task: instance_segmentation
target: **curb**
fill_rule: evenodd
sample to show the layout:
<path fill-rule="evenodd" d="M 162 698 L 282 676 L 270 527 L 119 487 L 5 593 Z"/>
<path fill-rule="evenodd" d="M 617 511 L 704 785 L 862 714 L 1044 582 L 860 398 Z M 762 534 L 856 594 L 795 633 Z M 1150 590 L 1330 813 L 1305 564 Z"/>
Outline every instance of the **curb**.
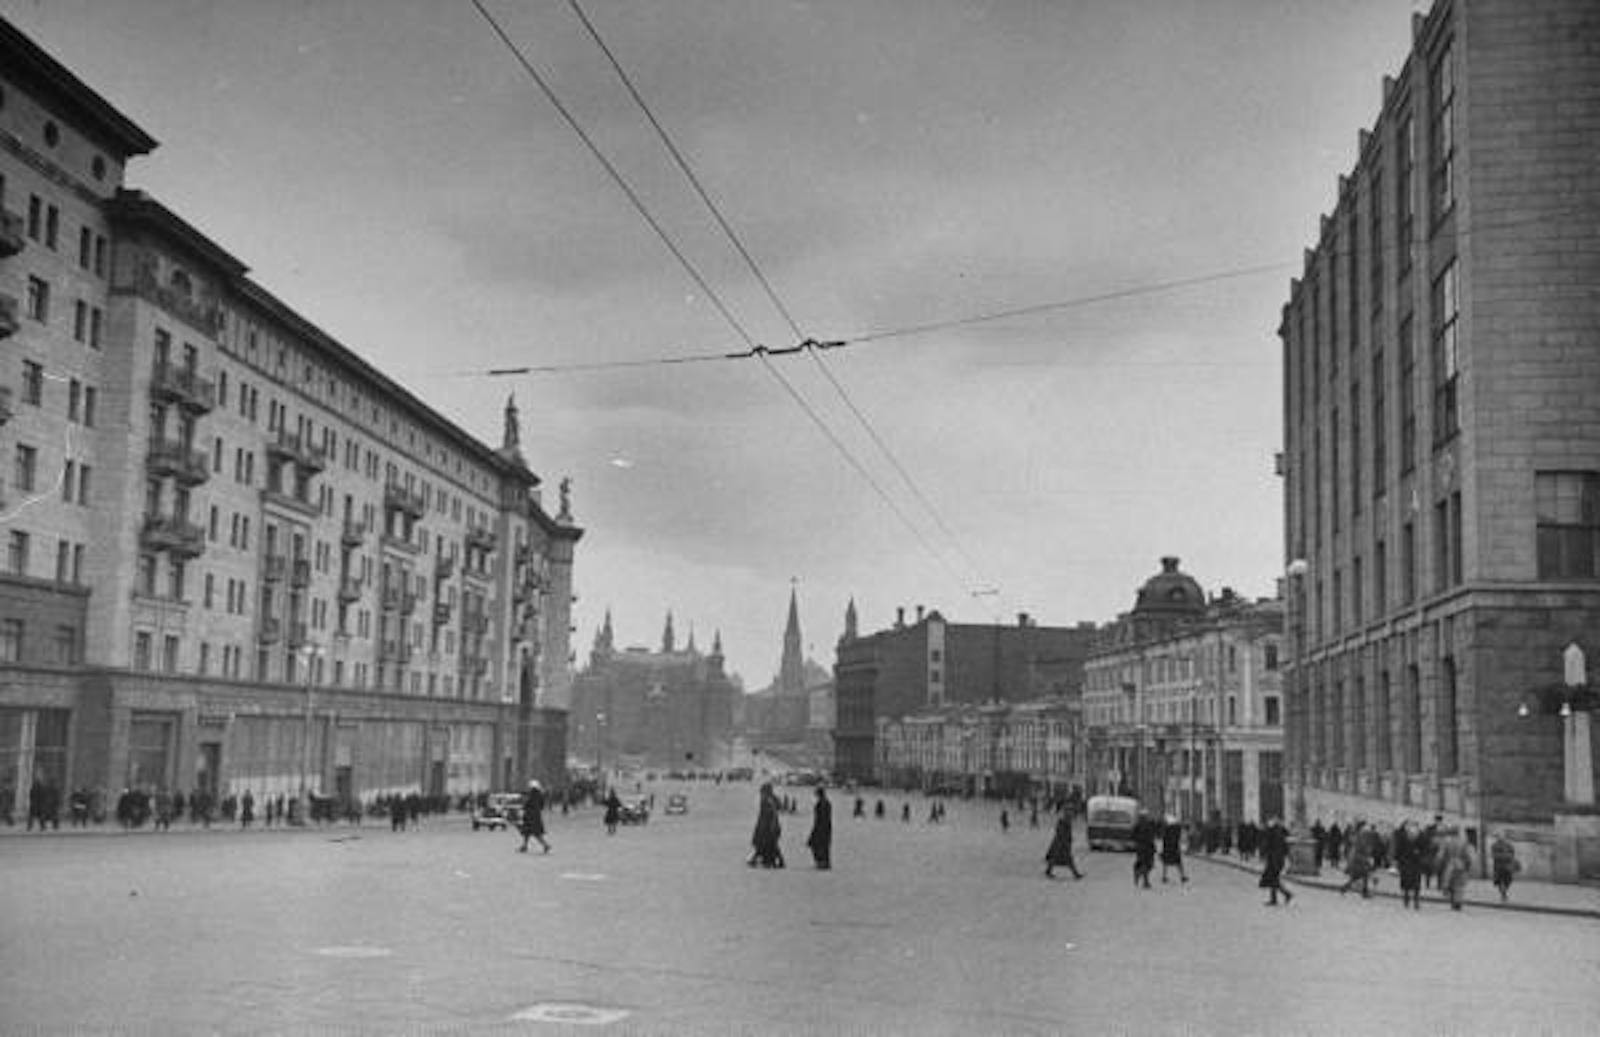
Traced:
<path fill-rule="evenodd" d="M 1580 907 L 1568 907 L 1467 898 L 1464 905 L 1476 908 L 1525 913 L 1586 918 L 1600 921 L 1600 910 Z M 1186 856 L 1188 860 L 1203 862 L 1259 876 L 1261 869 L 1250 863 L 1202 854 Z M 1342 886 L 1342 882 L 1332 882 L 1316 877 L 1297 876 L 1286 871 L 1284 876 L 1296 885 L 1336 892 Z M 1375 898 L 1400 899 L 1396 893 L 1384 890 L 1376 890 L 1370 894 Z"/>

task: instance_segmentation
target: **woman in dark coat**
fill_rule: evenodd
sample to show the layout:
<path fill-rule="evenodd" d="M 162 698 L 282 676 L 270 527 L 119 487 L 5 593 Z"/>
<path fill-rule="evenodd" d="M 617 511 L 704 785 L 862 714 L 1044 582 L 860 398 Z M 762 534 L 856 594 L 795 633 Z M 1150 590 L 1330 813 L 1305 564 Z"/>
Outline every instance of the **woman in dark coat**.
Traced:
<path fill-rule="evenodd" d="M 748 863 L 752 866 L 758 865 L 770 868 L 783 868 L 784 862 L 779 842 L 781 834 L 781 827 L 778 817 L 778 802 L 771 785 L 767 783 L 761 786 L 759 797 L 758 817 L 752 838 L 753 853 Z"/>
<path fill-rule="evenodd" d="M 527 852 L 529 840 L 536 840 L 547 855 L 550 851 L 550 846 L 545 837 L 545 828 L 542 814 L 547 802 L 540 783 L 531 779 L 522 801 L 519 828 L 522 840 L 519 852 Z"/>
<path fill-rule="evenodd" d="M 1073 835 L 1071 814 L 1070 810 L 1062 810 L 1058 815 L 1052 840 L 1047 850 L 1045 876 L 1053 879 L 1053 869 L 1058 866 L 1068 867 L 1075 879 L 1080 879 L 1084 876 L 1076 867 L 1073 855 Z"/>
<path fill-rule="evenodd" d="M 1183 865 L 1182 846 L 1182 827 L 1174 817 L 1168 816 L 1162 828 L 1160 860 L 1162 867 L 1162 881 L 1167 884 L 1169 868 L 1176 867 L 1182 883 L 1187 883 L 1188 879 Z"/>
<path fill-rule="evenodd" d="M 832 834 L 831 811 L 831 803 L 826 794 L 825 789 L 819 786 L 816 790 L 813 817 L 813 824 L 807 843 L 812 853 L 816 867 L 821 870 L 831 869 L 831 840 Z"/>
<path fill-rule="evenodd" d="M 1135 824 L 1133 832 L 1134 849 L 1133 876 L 1135 887 L 1151 888 L 1149 878 L 1155 863 L 1157 834 L 1154 820 L 1147 814 L 1141 813 Z"/>
<path fill-rule="evenodd" d="M 1285 906 L 1292 901 L 1293 895 L 1283 886 L 1281 877 L 1289 855 L 1288 836 L 1281 819 L 1273 818 L 1262 834 L 1260 848 L 1264 866 L 1258 886 L 1269 891 L 1267 906 L 1277 906 L 1279 893 L 1283 894 Z"/>
<path fill-rule="evenodd" d="M 1411 822 L 1407 821 L 1394 831 L 1392 851 L 1402 895 L 1402 906 L 1420 910 L 1420 893 L 1424 863 L 1423 859 L 1424 847 L 1419 833 L 1415 831 Z"/>
<path fill-rule="evenodd" d="M 604 802 L 605 807 L 604 822 L 608 834 L 615 835 L 620 820 L 621 802 L 614 789 L 610 789 Z"/>

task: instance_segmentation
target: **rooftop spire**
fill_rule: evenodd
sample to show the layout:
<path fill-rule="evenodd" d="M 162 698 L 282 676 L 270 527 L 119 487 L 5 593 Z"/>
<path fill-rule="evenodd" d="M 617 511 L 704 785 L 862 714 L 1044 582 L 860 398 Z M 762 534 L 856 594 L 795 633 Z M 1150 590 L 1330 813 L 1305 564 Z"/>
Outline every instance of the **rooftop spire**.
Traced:
<path fill-rule="evenodd" d="M 803 692 L 805 683 L 802 655 L 802 644 L 795 586 L 791 580 L 791 595 L 783 644 L 783 650 L 778 681 L 779 692 Z"/>
<path fill-rule="evenodd" d="M 662 653 L 672 653 L 675 649 L 675 638 L 672 613 L 669 608 L 666 615 L 662 639 L 661 649 Z"/>

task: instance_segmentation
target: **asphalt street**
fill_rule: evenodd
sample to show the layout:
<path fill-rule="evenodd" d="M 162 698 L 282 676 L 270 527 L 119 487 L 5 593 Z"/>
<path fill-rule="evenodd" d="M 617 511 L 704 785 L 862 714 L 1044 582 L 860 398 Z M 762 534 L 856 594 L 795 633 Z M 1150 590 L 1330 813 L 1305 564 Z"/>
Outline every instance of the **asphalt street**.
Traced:
<path fill-rule="evenodd" d="M 1469 909 L 1457 914 L 1434 902 L 1421 912 L 1304 887 L 1290 908 L 1267 909 L 1251 874 L 1192 860 L 1190 881 L 1134 890 L 1127 856 L 1081 852 L 1084 881 L 1042 877 L 1049 827 L 999 829 L 996 809 L 955 801 L 945 825 L 926 825 L 924 800 L 912 798 L 915 821 L 851 819 L 849 797 L 835 792 L 835 870 L 813 871 L 805 846 L 810 790 L 790 789 L 806 809 L 784 818 L 787 869 L 768 871 L 745 866 L 755 787 L 690 784 L 691 812 L 606 835 L 594 810 L 550 817 L 552 854 L 518 854 L 513 834 L 471 831 L 462 818 L 428 820 L 420 831 L 391 834 L 386 824 L 315 831 L 190 832 L 19 837 L 0 841 L 0 1029 L 5 1033 L 268 1033 L 1061 1034 L 1066 1033 L 1589 1034 L 1600 1014 L 1600 923 L 1583 918 Z"/>

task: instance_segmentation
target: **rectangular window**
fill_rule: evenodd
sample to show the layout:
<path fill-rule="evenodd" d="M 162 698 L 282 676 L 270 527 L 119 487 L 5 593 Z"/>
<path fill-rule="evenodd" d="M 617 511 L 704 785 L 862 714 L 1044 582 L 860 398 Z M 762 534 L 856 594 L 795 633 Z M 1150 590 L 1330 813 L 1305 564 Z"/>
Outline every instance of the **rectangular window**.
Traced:
<path fill-rule="evenodd" d="M 64 462 L 63 476 L 61 481 L 63 501 L 69 503 L 73 501 L 76 485 L 76 463 L 70 459 Z"/>
<path fill-rule="evenodd" d="M 93 273 L 97 276 L 104 277 L 106 273 L 108 253 L 108 238 L 96 234 Z"/>
<path fill-rule="evenodd" d="M 30 533 L 18 530 L 12 530 L 9 535 L 7 544 L 8 562 L 8 571 L 18 575 L 27 575 L 29 566 Z"/>
<path fill-rule="evenodd" d="M 56 582 L 67 583 L 70 575 L 71 557 L 71 543 L 65 539 L 58 541 L 58 549 L 56 563 Z"/>
<path fill-rule="evenodd" d="M 1384 350 L 1375 346 L 1372 362 L 1372 406 L 1371 410 L 1373 491 L 1374 498 L 1380 498 L 1385 494 L 1387 451 L 1387 442 L 1384 383 Z"/>
<path fill-rule="evenodd" d="M 1438 771 L 1441 776 L 1450 777 L 1459 773 L 1458 675 L 1455 660 L 1447 656 L 1441 660 L 1442 677 L 1440 694 L 1439 741 Z"/>
<path fill-rule="evenodd" d="M 1400 359 L 1399 403 L 1400 407 L 1400 471 L 1402 475 L 1414 470 L 1417 454 L 1417 386 L 1414 323 L 1411 315 L 1407 314 L 1400 320 L 1398 336 Z"/>
<path fill-rule="evenodd" d="M 37 471 L 37 449 L 32 446 L 20 444 L 16 447 L 13 484 L 19 492 L 32 492 L 36 489 Z"/>
<path fill-rule="evenodd" d="M 77 503 L 82 506 L 91 506 L 92 502 L 90 494 L 92 466 L 85 464 L 80 464 L 78 474 Z"/>
<path fill-rule="evenodd" d="M 1406 740 L 1404 765 L 1407 773 L 1416 774 L 1423 770 L 1422 701 L 1421 685 L 1419 668 L 1414 664 L 1406 668 L 1405 685 L 1405 724 Z"/>
<path fill-rule="evenodd" d="M 1375 766 L 1378 771 L 1389 771 L 1393 765 L 1392 750 L 1391 707 L 1391 678 L 1388 670 L 1380 671 L 1377 692 L 1377 700 L 1374 706 Z"/>
<path fill-rule="evenodd" d="M 149 632 L 140 631 L 135 634 L 133 666 L 137 670 L 150 671 L 152 663 L 152 638 Z"/>
<path fill-rule="evenodd" d="M 1583 471 L 1536 472 L 1535 479 L 1535 497 L 1538 575 L 1540 579 L 1592 579 L 1600 575 L 1600 473 Z"/>
<path fill-rule="evenodd" d="M 104 324 L 104 311 L 99 307 L 90 307 L 90 325 L 89 346 L 93 349 L 98 349 L 102 347 Z"/>
<path fill-rule="evenodd" d="M 30 195 L 28 215 L 27 235 L 31 240 L 40 241 L 42 236 L 43 228 L 43 212 L 44 204 L 42 199 L 36 195 Z"/>
<path fill-rule="evenodd" d="M 1366 690 L 1364 678 L 1358 674 L 1353 681 L 1351 705 L 1351 719 L 1350 766 L 1356 770 L 1364 770 L 1367 765 L 1367 727 Z"/>
<path fill-rule="evenodd" d="M 78 264 L 81 269 L 88 270 L 92 269 L 93 255 L 93 232 L 87 227 L 80 228 L 78 253 Z"/>
<path fill-rule="evenodd" d="M 1363 599 L 1364 592 L 1363 581 L 1364 574 L 1363 567 L 1363 561 L 1360 556 L 1356 556 L 1352 559 L 1351 568 L 1350 607 L 1352 624 L 1358 625 L 1362 623 L 1364 618 Z"/>
<path fill-rule="evenodd" d="M 39 363 L 24 360 L 23 365 L 22 398 L 23 402 L 36 406 L 42 405 L 43 387 L 43 367 Z"/>
<path fill-rule="evenodd" d="M 179 647 L 179 638 L 175 635 L 168 634 L 163 638 L 162 671 L 168 673 L 176 673 L 178 669 Z"/>
<path fill-rule="evenodd" d="M 1373 605 L 1373 618 L 1381 617 L 1387 609 L 1387 589 L 1388 565 L 1386 541 L 1380 539 L 1375 542 L 1373 555 L 1374 565 L 1372 583 Z"/>
<path fill-rule="evenodd" d="M 1369 209 L 1368 239 L 1369 305 L 1372 313 L 1377 314 L 1383 307 L 1384 271 L 1384 256 L 1382 236 L 1383 189 L 1381 168 L 1374 164 L 1369 173 L 1368 205 Z"/>
<path fill-rule="evenodd" d="M 1402 525 L 1401 538 L 1401 603 L 1408 604 L 1415 600 L 1417 589 L 1417 564 L 1414 522 L 1407 522 Z"/>
<path fill-rule="evenodd" d="M 1408 115 L 1398 124 L 1397 139 L 1399 158 L 1395 186 L 1397 258 L 1398 277 L 1403 281 L 1408 275 L 1412 262 L 1414 227 L 1414 207 L 1415 131 L 1414 120 Z"/>
<path fill-rule="evenodd" d="M 98 394 L 98 390 L 92 386 L 85 386 L 82 415 L 82 422 L 85 427 L 95 427 L 95 422 Z"/>
<path fill-rule="evenodd" d="M 1434 394 L 1434 441 L 1436 446 L 1452 438 L 1459 430 L 1458 395 L 1459 360 L 1457 330 L 1459 311 L 1457 262 L 1452 259 L 1435 281 L 1432 290 L 1432 359 Z"/>
<path fill-rule="evenodd" d="M 1431 70 L 1430 83 L 1430 151 L 1432 159 L 1431 180 L 1432 214 L 1437 221 L 1450 212 L 1455 202 L 1454 161 L 1455 138 L 1454 129 L 1455 70 L 1452 44 L 1447 40 Z"/>
<path fill-rule="evenodd" d="M 24 625 L 21 619 L 9 618 L 0 621 L 0 661 L 11 662 L 21 662 L 23 655 Z"/>
<path fill-rule="evenodd" d="M 1269 695 L 1264 698 L 1265 725 L 1275 727 L 1282 725 L 1280 699 L 1276 696 Z"/>
<path fill-rule="evenodd" d="M 1362 465 L 1364 458 L 1361 441 L 1361 400 L 1360 383 L 1354 378 L 1355 370 L 1352 364 L 1352 378 L 1350 389 L 1349 421 L 1350 425 L 1350 498 L 1353 516 L 1361 513 L 1362 492 Z"/>
<path fill-rule="evenodd" d="M 48 322 L 50 305 L 50 285 L 44 280 L 34 276 L 29 276 L 27 283 L 26 310 L 28 316 L 34 320 L 42 323 Z"/>
<path fill-rule="evenodd" d="M 73 665 L 79 662 L 79 641 L 77 629 L 69 625 L 61 625 L 56 628 L 53 646 L 55 662 L 62 665 Z"/>
<path fill-rule="evenodd" d="M 45 229 L 45 243 L 47 247 L 53 250 L 59 249 L 60 211 L 56 205 L 52 204 L 47 207 Z"/>
<path fill-rule="evenodd" d="M 81 343 L 87 341 L 89 321 L 88 319 L 89 307 L 85 301 L 80 299 L 74 301 L 74 314 L 73 331 L 74 339 Z"/>

